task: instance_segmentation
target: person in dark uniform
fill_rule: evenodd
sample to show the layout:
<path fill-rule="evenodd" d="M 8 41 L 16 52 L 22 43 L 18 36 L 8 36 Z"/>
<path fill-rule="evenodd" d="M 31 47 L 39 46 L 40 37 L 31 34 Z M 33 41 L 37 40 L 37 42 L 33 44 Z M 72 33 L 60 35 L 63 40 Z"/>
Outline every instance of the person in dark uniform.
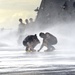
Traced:
<path fill-rule="evenodd" d="M 47 32 L 48 33 L 42 33 L 42 31 L 39 35 L 42 39 L 43 37 L 43 41 L 41 46 L 39 50 L 37 51 L 39 51 L 44 47 L 42 46 L 46 46 L 48 48 L 47 51 L 52 51 L 56 49 L 52 46 L 56 44 L 57 44 L 57 38 L 51 34 Z"/>
<path fill-rule="evenodd" d="M 36 51 L 34 49 L 36 45 L 40 43 L 39 39 L 38 39 L 36 34 L 34 35 L 30 35 L 25 38 L 23 42 L 23 45 L 26 46 L 26 51 Z"/>

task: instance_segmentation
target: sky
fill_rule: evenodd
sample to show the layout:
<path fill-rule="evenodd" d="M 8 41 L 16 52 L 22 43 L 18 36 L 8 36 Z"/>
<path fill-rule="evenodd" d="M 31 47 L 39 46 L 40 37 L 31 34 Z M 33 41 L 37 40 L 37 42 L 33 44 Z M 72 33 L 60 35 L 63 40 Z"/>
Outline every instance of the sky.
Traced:
<path fill-rule="evenodd" d="M 35 19 L 35 18 L 37 14 L 34 10 L 38 7 L 40 6 L 41 0 L 0 0 L 0 28 L 14 28 L 18 27 L 19 22 L 18 19 L 20 18 L 24 19 L 23 20 L 24 23 L 26 18 L 27 19 L 31 18 Z"/>

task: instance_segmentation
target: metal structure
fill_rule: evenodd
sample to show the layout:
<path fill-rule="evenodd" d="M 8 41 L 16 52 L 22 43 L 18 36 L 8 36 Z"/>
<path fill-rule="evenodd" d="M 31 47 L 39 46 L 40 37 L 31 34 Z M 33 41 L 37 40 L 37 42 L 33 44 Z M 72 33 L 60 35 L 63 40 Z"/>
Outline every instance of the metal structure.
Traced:
<path fill-rule="evenodd" d="M 56 23 L 63 22 L 67 22 L 65 23 L 72 21 L 74 21 L 75 19 L 75 0 L 42 0 L 39 10 L 37 12 L 36 22 L 45 26 L 47 24 L 52 24 L 58 22 Z"/>

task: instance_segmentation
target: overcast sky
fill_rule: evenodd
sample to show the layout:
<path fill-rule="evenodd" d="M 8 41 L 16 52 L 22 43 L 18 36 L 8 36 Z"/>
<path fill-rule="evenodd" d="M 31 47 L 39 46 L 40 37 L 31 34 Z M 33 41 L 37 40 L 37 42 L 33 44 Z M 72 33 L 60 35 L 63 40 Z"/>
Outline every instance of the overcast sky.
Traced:
<path fill-rule="evenodd" d="M 18 20 L 20 18 L 22 18 L 25 23 L 25 19 L 28 19 L 32 17 L 33 18 L 37 17 L 36 16 L 36 12 L 34 12 L 34 8 L 35 9 L 40 6 L 41 0 L 0 0 L 0 28 L 3 27 L 8 28 L 17 27 L 19 23 Z"/>

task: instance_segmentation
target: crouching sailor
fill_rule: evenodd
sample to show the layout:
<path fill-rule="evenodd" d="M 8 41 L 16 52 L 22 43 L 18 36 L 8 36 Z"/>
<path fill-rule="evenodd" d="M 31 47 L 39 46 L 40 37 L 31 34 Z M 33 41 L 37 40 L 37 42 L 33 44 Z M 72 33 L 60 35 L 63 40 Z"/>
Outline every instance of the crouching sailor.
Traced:
<path fill-rule="evenodd" d="M 43 37 L 43 41 L 41 46 L 39 50 L 37 51 L 40 51 L 43 47 L 44 46 L 48 47 L 47 48 L 46 52 L 47 51 L 52 51 L 56 49 L 52 46 L 56 44 L 57 44 L 57 38 L 51 34 L 47 32 L 48 33 L 42 33 L 42 31 L 39 35 L 42 39 Z"/>
<path fill-rule="evenodd" d="M 40 43 L 39 39 L 38 39 L 36 34 L 34 35 L 30 35 L 25 38 L 23 42 L 23 45 L 26 46 L 26 51 L 30 52 L 35 51 L 34 49 L 36 45 L 38 45 Z"/>

